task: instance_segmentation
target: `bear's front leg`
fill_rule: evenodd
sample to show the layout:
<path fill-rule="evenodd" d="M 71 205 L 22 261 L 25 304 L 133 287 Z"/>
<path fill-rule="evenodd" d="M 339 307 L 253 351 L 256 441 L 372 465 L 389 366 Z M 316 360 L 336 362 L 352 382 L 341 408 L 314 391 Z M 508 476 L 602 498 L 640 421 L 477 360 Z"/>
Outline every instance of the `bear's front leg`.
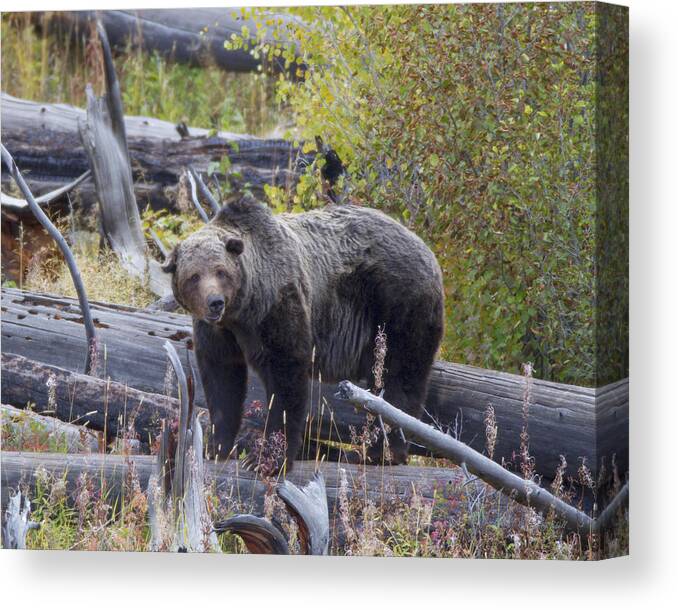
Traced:
<path fill-rule="evenodd" d="M 209 449 L 210 455 L 222 458 L 235 457 L 230 455 L 241 423 L 243 404 L 246 396 L 248 368 L 243 354 L 233 334 L 228 330 L 211 325 L 201 320 L 193 320 L 194 347 L 200 375 L 212 425 L 212 443 Z"/>
<path fill-rule="evenodd" d="M 261 337 L 264 354 L 262 361 L 261 374 L 271 407 L 266 430 L 266 442 L 275 446 L 279 444 L 278 438 L 283 437 L 286 447 L 286 470 L 290 471 L 301 447 L 303 430 L 308 402 L 308 379 L 311 363 L 311 330 L 308 310 L 304 303 L 299 290 L 291 285 L 281 291 L 281 300 L 271 310 L 261 326 Z M 275 469 L 279 470 L 282 464 Z"/>

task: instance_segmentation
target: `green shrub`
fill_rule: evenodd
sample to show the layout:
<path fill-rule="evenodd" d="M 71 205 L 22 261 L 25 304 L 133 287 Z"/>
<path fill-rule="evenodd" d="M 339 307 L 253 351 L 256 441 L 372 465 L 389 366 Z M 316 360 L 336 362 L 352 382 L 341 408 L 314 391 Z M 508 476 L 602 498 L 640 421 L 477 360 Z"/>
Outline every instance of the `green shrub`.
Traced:
<path fill-rule="evenodd" d="M 373 6 L 290 9 L 302 19 L 295 26 L 276 23 L 252 9 L 259 21 L 258 36 L 270 29 L 284 31 L 302 49 L 298 63 L 292 49 L 259 44 L 254 52 L 283 56 L 304 78 L 301 83 L 278 78 L 278 97 L 292 107 L 301 138 L 308 141 L 321 134 L 347 163 L 350 174 L 347 196 L 398 216 L 430 243 L 444 271 L 447 302 L 447 328 L 442 354 L 445 358 L 517 373 L 522 362 L 532 361 L 538 377 L 588 385 L 595 382 L 595 264 L 596 162 L 595 147 L 596 25 L 598 17 L 593 3 L 558 4 Z M 227 43 L 234 47 L 245 46 L 244 37 L 235 37 Z"/>

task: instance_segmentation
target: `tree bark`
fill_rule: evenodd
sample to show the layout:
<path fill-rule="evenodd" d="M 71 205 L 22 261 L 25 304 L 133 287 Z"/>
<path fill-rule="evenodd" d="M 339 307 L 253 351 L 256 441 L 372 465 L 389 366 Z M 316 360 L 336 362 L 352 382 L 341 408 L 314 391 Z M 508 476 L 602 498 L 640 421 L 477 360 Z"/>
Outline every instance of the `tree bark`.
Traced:
<path fill-rule="evenodd" d="M 613 452 L 621 475 L 628 467 L 628 379 L 597 389 L 572 386 L 533 379 L 529 424 L 530 453 L 535 458 L 535 471 L 547 478 L 553 478 L 563 454 L 568 462 L 568 474 L 575 474 L 583 457 L 596 478 L 601 457 L 606 457 L 608 467 Z M 489 403 L 494 407 L 499 431 L 493 459 L 517 467 L 522 425 L 522 404 L 525 379 L 520 376 L 444 362 L 436 362 L 432 373 L 423 421 L 436 422 L 445 431 L 456 431 L 457 439 L 482 452 L 485 447 L 485 413 Z M 92 309 L 102 348 L 106 347 L 106 359 L 101 364 L 101 374 L 134 389 L 161 395 L 165 393 L 166 358 L 163 348 L 164 340 L 172 340 L 182 359 L 186 351 L 194 364 L 191 322 L 188 316 L 93 302 Z M 75 300 L 6 289 L 2 293 L 2 350 L 71 371 L 76 367 L 84 342 L 79 311 Z M 319 385 L 315 380 L 307 427 L 312 438 L 350 443 L 352 425 L 360 432 L 366 416 L 334 397 L 335 386 Z M 250 373 L 246 405 L 255 399 L 267 404 L 264 388 L 255 374 Z M 196 405 L 205 406 L 201 383 L 196 379 Z M 31 392 L 40 400 L 45 400 L 39 381 Z M 595 440 L 602 432 L 607 440 L 603 453 Z M 426 449 L 413 445 L 411 453 L 427 453 Z M 598 400 L 599 395 L 605 398 L 603 413 Z M 11 386 L 3 382 L 3 393 Z M 310 455 L 306 444 L 304 456 Z"/>

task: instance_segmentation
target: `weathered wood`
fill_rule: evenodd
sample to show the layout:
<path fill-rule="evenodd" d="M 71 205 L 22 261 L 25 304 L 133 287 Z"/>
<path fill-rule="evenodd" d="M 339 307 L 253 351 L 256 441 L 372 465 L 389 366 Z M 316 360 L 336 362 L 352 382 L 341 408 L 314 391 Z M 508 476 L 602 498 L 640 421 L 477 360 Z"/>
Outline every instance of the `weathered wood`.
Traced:
<path fill-rule="evenodd" d="M 407 438 L 417 440 L 434 451 L 445 456 L 518 502 L 535 510 L 546 517 L 551 511 L 573 531 L 588 532 L 593 530 L 594 520 L 588 515 L 555 496 L 532 480 L 523 478 L 507 470 L 488 457 L 476 451 L 447 434 L 428 425 L 400 410 L 374 394 L 347 381 L 339 383 L 338 396 L 364 409 L 375 416 L 380 417 L 391 426 L 403 430 Z"/>
<path fill-rule="evenodd" d="M 276 491 L 296 521 L 299 529 L 300 542 L 303 554 L 316 555 L 328 555 L 330 534 L 328 509 L 324 478 L 318 471 L 311 480 L 301 489 L 288 480 L 279 485 Z"/>
<path fill-rule="evenodd" d="M 214 527 L 217 533 L 229 533 L 236 534 L 242 539 L 250 553 L 255 554 L 278 555 L 290 555 L 288 543 L 281 531 L 265 518 L 252 515 L 238 515 L 216 523 Z"/>
<path fill-rule="evenodd" d="M 348 484 L 347 494 L 349 498 L 354 495 L 372 500 L 378 507 L 396 500 L 408 500 L 416 492 L 423 501 L 443 500 L 458 497 L 463 491 L 464 476 L 460 469 L 429 468 L 410 466 L 385 467 L 299 461 L 287 478 L 297 485 L 303 486 L 315 476 L 316 470 L 322 473 L 325 482 L 328 506 L 331 514 L 337 511 L 341 481 L 341 469 L 345 471 Z M 0 473 L 2 507 L 6 506 L 10 492 L 23 482 L 29 489 L 34 487 L 38 468 L 65 481 L 67 494 L 71 494 L 76 487 L 80 473 L 90 473 L 96 484 L 105 488 L 111 504 L 122 492 L 126 479 L 132 467 L 138 477 L 141 488 L 146 489 L 156 464 L 155 456 L 122 456 L 106 454 L 63 454 L 11 452 L 3 451 L 0 455 L 2 462 Z M 216 491 L 221 497 L 233 500 L 243 509 L 258 512 L 262 510 L 264 497 L 271 491 L 270 484 L 254 473 L 241 468 L 235 459 L 217 463 L 210 461 L 205 463 L 207 481 L 215 485 Z"/>
<path fill-rule="evenodd" d="M 161 297 L 171 294 L 171 283 L 158 262 L 149 256 L 141 224 L 141 219 L 134 192 L 133 179 L 128 149 L 121 93 L 106 33 L 101 23 L 97 23 L 97 29 L 103 53 L 106 90 L 103 98 L 96 98 L 90 84 L 86 86 L 87 106 L 87 120 L 79 125 L 81 138 L 94 178 L 102 229 L 113 251 L 126 271 L 144 282 L 157 295 Z"/>
<path fill-rule="evenodd" d="M 108 443 L 123 435 L 129 426 L 144 446 L 148 447 L 159 434 L 162 419 L 175 419 L 179 412 L 178 399 L 164 395 L 140 391 L 124 384 L 76 373 L 3 352 L 1 356 L 2 402 L 23 409 L 30 403 L 39 411 L 52 410 L 54 416 L 64 422 L 72 422 L 106 433 Z"/>
<path fill-rule="evenodd" d="M 192 396 L 189 391 L 187 379 L 174 346 L 167 340 L 165 348 L 178 381 L 181 408 L 176 442 L 171 444 L 175 449 L 174 455 L 170 454 L 168 441 L 161 442 L 156 464 L 156 471 L 149 479 L 147 494 L 150 508 L 152 538 L 151 547 L 157 550 L 162 547 L 162 537 L 158 538 L 159 526 L 154 517 L 164 510 L 171 518 L 172 541 L 168 550 L 186 552 L 221 552 L 207 508 L 204 489 L 205 477 L 205 463 L 203 457 L 203 430 L 192 402 Z M 157 484 L 162 479 L 171 481 L 170 488 Z M 169 422 L 165 420 L 165 431 L 169 430 Z"/>
<path fill-rule="evenodd" d="M 123 51 L 127 50 L 129 44 L 134 48 L 139 48 L 177 62 L 198 65 L 213 64 L 227 71 L 240 72 L 257 71 L 262 62 L 244 49 L 231 50 L 224 47 L 224 42 L 230 41 L 232 34 L 241 34 L 242 25 L 248 26 L 251 33 L 256 32 L 256 25 L 252 19 L 243 19 L 238 8 L 217 8 L 166 9 L 89 11 L 66 11 L 57 13 L 54 18 L 57 22 L 76 26 L 73 30 L 82 32 L 88 25 L 89 21 L 98 18 L 103 22 L 112 45 Z M 270 13 L 269 18 L 291 23 L 294 17 L 281 13 Z M 270 67 L 281 71 L 284 67 L 283 61 L 276 61 Z M 275 40 L 269 34 L 265 40 L 271 44 Z"/>
<path fill-rule="evenodd" d="M 87 452 L 97 452 L 100 448 L 100 440 L 95 432 L 82 425 L 72 424 L 51 416 L 43 415 L 27 409 L 19 409 L 10 405 L 0 404 L 0 420 L 4 429 L 10 430 L 14 438 L 18 437 L 19 445 L 23 447 L 24 442 L 31 443 L 45 440 L 55 447 L 65 450 L 70 453 Z"/>
<path fill-rule="evenodd" d="M 7 503 L 4 521 L 2 546 L 7 549 L 26 549 L 26 535 L 29 530 L 39 528 L 39 524 L 29 520 L 29 516 L 31 508 L 29 499 L 19 491 L 10 497 Z"/>
<path fill-rule="evenodd" d="M 600 459 L 605 456 L 609 465 L 613 451 L 621 474 L 627 471 L 628 461 L 628 379 L 597 390 L 533 379 L 529 423 L 530 451 L 535 460 L 536 472 L 550 479 L 556 471 L 561 453 L 567 458 L 569 474 L 575 474 L 583 457 L 596 477 Z M 455 431 L 458 439 L 481 452 L 485 447 L 484 416 L 489 403 L 494 407 L 498 429 L 494 460 L 518 466 L 514 455 L 519 454 L 524 379 L 520 376 L 438 361 L 434 366 L 423 421 L 435 421 L 445 430 Z M 106 359 L 101 372 L 115 380 L 141 390 L 160 394 L 164 392 L 166 361 L 162 347 L 164 340 L 173 340 L 181 356 L 186 348 L 193 363 L 190 319 L 184 315 L 94 303 L 92 307 L 102 346 L 106 345 Z M 71 370 L 84 340 L 78 330 L 81 324 L 78 307 L 72 299 L 27 293 L 7 288 L 2 295 L 3 326 L 2 333 L 3 350 Z M 366 416 L 334 397 L 335 386 L 318 386 L 317 381 L 313 386 L 308 428 L 321 439 L 350 442 L 350 426 L 361 429 Z M 266 404 L 265 390 L 254 373 L 249 376 L 247 402 L 259 400 Z M 196 405 L 205 406 L 202 388 L 198 381 L 196 389 Z M 605 454 L 596 439 L 602 429 L 606 436 Z M 601 416 L 596 396 L 605 398 L 605 418 Z M 426 451 L 413 445 L 413 453 Z"/>
<path fill-rule="evenodd" d="M 155 208 L 165 207 L 176 210 L 176 191 L 182 171 L 189 165 L 199 172 L 206 172 L 211 162 L 218 162 L 225 156 L 230 159 L 229 175 L 216 174 L 219 179 L 230 183 L 234 189 L 248 183 L 255 194 L 263 197 L 263 185 L 291 186 L 296 183 L 299 173 L 313 158 L 314 154 L 305 154 L 285 140 L 258 138 L 250 135 L 221 132 L 214 134 L 208 129 L 189 127 L 190 137 L 182 138 L 173 123 L 148 117 L 126 116 L 124 121 L 133 172 L 135 195 L 140 208 L 150 203 Z M 78 124 L 86 120 L 85 110 L 64 104 L 44 104 L 15 98 L 2 92 L 0 98 L 2 140 L 22 170 L 26 172 L 30 186 L 38 195 L 59 188 L 89 169 L 87 157 L 78 133 Z M 95 204 L 95 193 L 91 181 L 78 185 L 76 201 L 85 209 Z M 3 172 L 3 188 L 7 189 Z"/>

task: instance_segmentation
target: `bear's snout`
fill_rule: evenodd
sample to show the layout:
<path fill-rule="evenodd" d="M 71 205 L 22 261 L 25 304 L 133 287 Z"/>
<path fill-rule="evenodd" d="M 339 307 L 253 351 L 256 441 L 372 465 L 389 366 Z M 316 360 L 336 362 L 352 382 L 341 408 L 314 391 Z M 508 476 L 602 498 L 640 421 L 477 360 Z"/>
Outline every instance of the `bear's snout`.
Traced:
<path fill-rule="evenodd" d="M 225 301 L 223 296 L 214 294 L 208 297 L 207 302 L 209 313 L 209 318 L 215 318 L 220 317 L 224 309 L 225 305 Z"/>

